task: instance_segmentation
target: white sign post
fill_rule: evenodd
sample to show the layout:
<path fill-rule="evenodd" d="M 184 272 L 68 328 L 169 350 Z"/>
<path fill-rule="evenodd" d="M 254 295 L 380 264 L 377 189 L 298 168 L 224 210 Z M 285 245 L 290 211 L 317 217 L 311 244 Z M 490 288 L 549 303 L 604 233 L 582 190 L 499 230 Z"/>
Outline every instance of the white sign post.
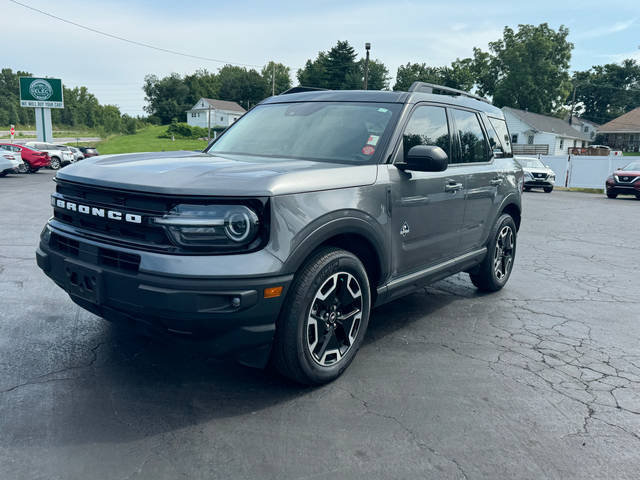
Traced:
<path fill-rule="evenodd" d="M 12 125 L 10 125 L 10 129 L 9 131 L 11 139 L 11 143 L 13 143 L 14 139 L 15 131 L 15 127 L 12 123 Z"/>

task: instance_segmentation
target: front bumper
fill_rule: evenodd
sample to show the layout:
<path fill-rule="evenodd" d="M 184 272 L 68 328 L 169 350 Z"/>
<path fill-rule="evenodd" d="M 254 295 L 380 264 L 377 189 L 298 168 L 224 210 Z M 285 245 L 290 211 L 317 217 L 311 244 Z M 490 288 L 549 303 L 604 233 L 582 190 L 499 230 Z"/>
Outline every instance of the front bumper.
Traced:
<path fill-rule="evenodd" d="M 640 181 L 637 181 L 630 184 L 629 183 L 623 184 L 606 182 L 606 193 L 610 194 L 625 195 L 640 195 Z"/>
<path fill-rule="evenodd" d="M 254 366 L 265 366 L 274 336 L 276 322 L 293 275 L 261 277 L 226 278 L 219 276 L 189 276 L 135 271 L 135 258 L 146 253 L 116 247 L 75 236 L 47 225 L 43 232 L 36 256 L 39 267 L 57 284 L 66 291 L 74 302 L 89 311 L 108 320 L 132 324 L 149 332 L 180 342 L 189 342 L 194 348 L 219 357 L 231 356 L 246 364 Z M 264 288 L 283 286 L 281 297 L 264 298 Z M 184 257 L 167 255 L 167 261 L 180 263 Z M 239 262 L 243 256 L 237 256 Z"/>
<path fill-rule="evenodd" d="M 555 181 L 556 180 L 548 179 L 526 179 L 525 177 L 524 185 L 525 187 L 536 188 L 554 187 Z"/>

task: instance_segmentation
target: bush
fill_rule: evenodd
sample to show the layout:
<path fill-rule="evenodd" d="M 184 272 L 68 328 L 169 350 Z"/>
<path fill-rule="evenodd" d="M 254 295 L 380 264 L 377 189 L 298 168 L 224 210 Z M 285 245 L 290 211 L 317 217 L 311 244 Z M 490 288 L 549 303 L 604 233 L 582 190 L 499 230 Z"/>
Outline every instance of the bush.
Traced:
<path fill-rule="evenodd" d="M 182 122 L 173 122 L 161 136 L 160 134 L 160 138 L 172 138 L 172 137 L 184 139 L 195 139 L 207 136 L 208 132 L 209 131 L 205 128 L 195 126 L 191 126 L 186 123 Z"/>

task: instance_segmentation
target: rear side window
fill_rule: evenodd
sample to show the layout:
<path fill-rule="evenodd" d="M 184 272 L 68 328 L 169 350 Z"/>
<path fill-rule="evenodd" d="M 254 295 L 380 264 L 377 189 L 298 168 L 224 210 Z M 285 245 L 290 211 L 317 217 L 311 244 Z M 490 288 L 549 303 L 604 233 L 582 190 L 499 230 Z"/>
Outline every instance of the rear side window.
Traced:
<path fill-rule="evenodd" d="M 477 116 L 474 112 L 452 109 L 452 114 L 454 119 L 459 140 L 460 154 L 456 163 L 476 163 L 489 161 L 487 145 L 485 137 Z"/>
<path fill-rule="evenodd" d="M 505 156 L 510 157 L 512 156 L 512 151 L 509 133 L 507 128 L 506 121 L 502 119 L 492 118 L 494 117 L 488 117 L 490 122 L 494 129 L 502 145 Z M 515 134 L 514 137 L 518 137 Z"/>
<path fill-rule="evenodd" d="M 445 108 L 440 107 L 430 106 L 419 106 L 413 113 L 405 129 L 403 136 L 403 155 L 405 160 L 409 149 L 416 145 L 439 146 L 450 156 L 450 137 Z"/>

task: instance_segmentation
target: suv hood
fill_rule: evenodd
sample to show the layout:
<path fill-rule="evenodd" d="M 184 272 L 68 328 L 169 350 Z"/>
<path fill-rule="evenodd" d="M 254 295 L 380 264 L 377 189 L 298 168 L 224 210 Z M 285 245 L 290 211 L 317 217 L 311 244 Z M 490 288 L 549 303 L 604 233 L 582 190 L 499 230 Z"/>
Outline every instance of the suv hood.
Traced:
<path fill-rule="evenodd" d="M 253 157 L 237 155 L 214 156 L 205 153 L 181 151 L 98 156 L 67 166 L 58 172 L 57 177 L 63 180 L 118 189 L 178 195 L 263 196 L 270 196 L 367 185 L 374 183 L 377 175 L 377 165 L 352 166 L 344 164 L 291 159 Z"/>

